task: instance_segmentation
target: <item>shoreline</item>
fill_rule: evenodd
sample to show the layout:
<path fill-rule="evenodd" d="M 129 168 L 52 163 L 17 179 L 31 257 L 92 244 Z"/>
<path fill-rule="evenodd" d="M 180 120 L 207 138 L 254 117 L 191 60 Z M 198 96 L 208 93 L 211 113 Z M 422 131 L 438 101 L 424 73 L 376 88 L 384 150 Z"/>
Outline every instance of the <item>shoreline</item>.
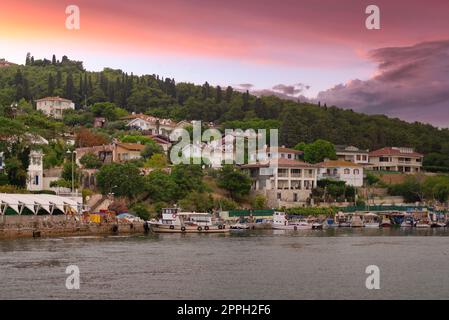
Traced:
<path fill-rule="evenodd" d="M 126 223 L 120 223 L 110 222 L 112 223 L 90 224 L 77 224 L 69 223 L 66 225 L 51 227 L 23 227 L 15 225 L 0 226 L 0 240 L 10 240 L 22 238 L 59 237 L 64 236 L 81 236 L 104 235 L 131 234 L 138 233 L 145 233 L 144 224 L 143 222 Z"/>

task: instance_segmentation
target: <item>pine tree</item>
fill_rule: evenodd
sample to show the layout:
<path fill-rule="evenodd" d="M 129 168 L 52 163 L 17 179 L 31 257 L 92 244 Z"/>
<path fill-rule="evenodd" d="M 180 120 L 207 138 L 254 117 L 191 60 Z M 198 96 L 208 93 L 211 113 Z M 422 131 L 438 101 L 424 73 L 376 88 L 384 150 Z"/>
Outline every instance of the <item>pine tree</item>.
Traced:
<path fill-rule="evenodd" d="M 226 102 L 230 103 L 229 102 L 231 101 L 233 93 L 233 88 L 230 86 L 228 86 L 226 90 L 225 97 Z"/>
<path fill-rule="evenodd" d="M 56 80 L 56 87 L 59 89 L 63 88 L 62 87 L 62 74 L 60 70 L 57 71 Z"/>
<path fill-rule="evenodd" d="M 221 103 L 222 99 L 222 90 L 220 86 L 217 86 L 216 89 L 216 97 L 215 102 L 217 103 Z"/>
<path fill-rule="evenodd" d="M 55 54 L 53 54 L 52 59 L 52 64 L 55 65 L 56 65 L 56 59 Z"/>
<path fill-rule="evenodd" d="M 26 60 L 25 65 L 29 65 L 30 63 L 30 53 L 28 52 L 26 56 Z"/>
<path fill-rule="evenodd" d="M 73 78 L 72 73 L 70 73 L 67 75 L 66 82 L 65 93 L 65 97 L 68 99 L 73 99 L 74 88 L 73 83 Z"/>
<path fill-rule="evenodd" d="M 55 88 L 55 82 L 52 74 L 50 72 L 48 79 L 48 87 L 47 94 L 48 96 L 52 96 Z"/>

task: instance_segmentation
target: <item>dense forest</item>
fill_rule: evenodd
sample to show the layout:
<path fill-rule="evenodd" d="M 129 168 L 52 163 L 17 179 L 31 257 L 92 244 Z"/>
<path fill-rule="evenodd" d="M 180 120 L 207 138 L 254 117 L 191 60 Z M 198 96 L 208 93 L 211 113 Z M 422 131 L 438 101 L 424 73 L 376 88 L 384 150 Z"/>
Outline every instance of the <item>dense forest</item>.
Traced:
<path fill-rule="evenodd" d="M 47 96 L 59 96 L 73 100 L 78 110 L 69 122 L 61 123 L 54 121 L 51 125 L 54 130 L 63 130 L 64 125 L 82 125 L 92 105 L 100 103 L 130 112 L 140 112 L 166 118 L 196 120 L 213 122 L 226 128 L 280 128 L 280 144 L 292 147 L 301 142 L 309 143 L 319 139 L 324 139 L 336 144 L 348 144 L 371 150 L 385 146 L 400 146 L 413 147 L 418 151 L 426 154 L 424 164 L 428 170 L 441 171 L 449 171 L 449 129 L 440 129 L 427 124 L 406 122 L 381 115 L 367 115 L 326 105 L 324 101 L 317 105 L 282 99 L 272 96 L 257 97 L 246 92 L 239 92 L 230 87 L 212 86 L 207 82 L 202 85 L 197 85 L 190 83 L 176 83 L 174 79 L 164 78 L 157 75 L 143 75 L 139 76 L 108 68 L 100 72 L 92 72 L 85 70 L 81 61 L 70 60 L 66 55 L 59 60 L 54 56 L 50 59 L 36 59 L 28 53 L 24 65 L 16 65 L 0 68 L 0 125 L 6 125 L 16 103 L 29 103 L 34 106 L 34 100 Z M 24 116 L 16 120 L 33 123 L 33 119 L 29 119 Z"/>

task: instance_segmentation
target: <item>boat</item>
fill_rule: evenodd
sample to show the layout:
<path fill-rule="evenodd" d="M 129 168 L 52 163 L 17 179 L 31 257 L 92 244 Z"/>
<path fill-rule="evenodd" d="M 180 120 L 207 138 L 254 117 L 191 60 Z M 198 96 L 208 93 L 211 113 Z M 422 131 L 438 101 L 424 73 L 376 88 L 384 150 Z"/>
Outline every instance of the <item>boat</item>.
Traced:
<path fill-rule="evenodd" d="M 415 226 L 415 222 L 413 216 L 411 214 L 407 213 L 408 214 L 404 214 L 403 219 L 400 225 L 402 227 L 413 227 Z"/>
<path fill-rule="evenodd" d="M 229 228 L 235 230 L 245 230 L 250 228 L 248 224 L 244 223 L 237 222 L 237 223 L 230 225 Z"/>
<path fill-rule="evenodd" d="M 335 222 L 334 218 L 330 217 L 326 218 L 323 224 L 323 228 L 334 228 L 338 227 L 338 223 Z"/>
<path fill-rule="evenodd" d="M 392 223 L 389 215 L 384 213 L 379 215 L 380 223 L 380 227 L 385 228 L 391 227 L 392 225 Z"/>
<path fill-rule="evenodd" d="M 447 221 L 445 214 L 437 213 L 430 213 L 429 215 L 431 227 L 433 228 L 446 227 Z"/>
<path fill-rule="evenodd" d="M 212 221 L 212 215 L 208 213 L 186 212 L 182 212 L 177 208 L 164 208 L 162 211 L 162 218 L 156 221 L 148 221 L 151 230 L 156 233 L 225 233 L 231 231 L 222 223 L 217 223 Z"/>
<path fill-rule="evenodd" d="M 351 228 L 356 228 L 365 226 L 364 225 L 361 216 L 359 214 L 353 213 L 350 219 L 350 224 Z"/>
<path fill-rule="evenodd" d="M 351 225 L 348 215 L 347 215 L 342 212 L 338 212 L 335 216 L 334 223 L 335 221 L 336 226 L 341 227 L 350 227 Z"/>
<path fill-rule="evenodd" d="M 431 222 L 428 211 L 414 211 L 412 214 L 415 221 L 415 227 L 418 228 L 430 228 L 431 226 Z"/>
<path fill-rule="evenodd" d="M 286 214 L 283 212 L 274 212 L 273 217 L 273 222 L 272 227 L 273 229 L 288 230 L 309 230 L 322 228 L 322 224 L 311 221 L 303 218 L 297 219 L 288 219 Z"/>
<path fill-rule="evenodd" d="M 378 215 L 374 213 L 365 213 L 367 214 L 363 215 L 363 226 L 366 228 L 379 228 L 380 224 Z"/>

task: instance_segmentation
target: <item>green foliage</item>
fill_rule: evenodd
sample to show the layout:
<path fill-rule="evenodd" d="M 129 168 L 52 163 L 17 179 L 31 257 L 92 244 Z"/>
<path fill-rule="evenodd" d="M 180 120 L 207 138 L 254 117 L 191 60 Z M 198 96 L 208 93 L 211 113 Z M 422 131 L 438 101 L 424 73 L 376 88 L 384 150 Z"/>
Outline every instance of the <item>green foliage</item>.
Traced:
<path fill-rule="evenodd" d="M 267 207 L 267 199 L 262 195 L 259 194 L 255 196 L 252 202 L 252 208 L 256 210 L 260 210 L 268 208 Z"/>
<path fill-rule="evenodd" d="M 76 163 L 73 163 L 73 167 L 72 165 L 72 161 L 67 161 L 63 166 L 63 170 L 61 176 L 61 178 L 71 183 L 72 181 L 72 176 L 73 176 L 75 183 L 75 187 L 77 187 L 80 179 L 80 172 L 79 168 Z"/>
<path fill-rule="evenodd" d="M 178 187 L 177 197 L 176 198 L 180 199 L 185 197 L 188 193 L 194 191 L 203 192 L 205 189 L 205 185 L 203 181 L 203 173 L 202 169 L 200 165 L 190 165 L 180 164 L 172 167 L 171 176 L 173 180 Z"/>
<path fill-rule="evenodd" d="M 388 186 L 388 193 L 393 196 L 401 196 L 404 198 L 405 202 L 410 203 L 419 202 L 423 200 L 422 185 L 421 181 L 420 181 L 414 176 L 408 176 L 403 183 Z"/>
<path fill-rule="evenodd" d="M 333 216 L 338 210 L 337 208 L 333 207 L 313 207 L 309 208 L 297 207 L 295 208 L 290 208 L 286 210 L 287 213 L 291 215 L 295 215 L 310 216 L 308 215 L 317 216 L 321 215 L 328 216 Z"/>
<path fill-rule="evenodd" d="M 242 198 L 243 196 L 248 195 L 251 187 L 251 181 L 248 175 L 242 172 L 238 169 L 230 165 L 224 165 L 219 171 L 217 181 L 217 185 L 222 188 L 228 191 L 230 196 L 233 200 L 237 200 Z"/>
<path fill-rule="evenodd" d="M 150 212 L 148 208 L 145 204 L 141 203 L 137 203 L 133 205 L 132 205 L 129 211 L 133 214 L 142 219 L 145 220 L 145 221 L 150 219 Z"/>
<path fill-rule="evenodd" d="M 145 147 L 144 148 L 141 152 L 141 156 L 145 159 L 149 159 L 150 158 L 154 155 L 159 154 L 163 154 L 164 152 L 161 146 L 157 144 L 154 140 L 150 139 L 145 143 Z"/>
<path fill-rule="evenodd" d="M 144 178 L 145 186 L 145 190 L 148 194 L 150 198 L 153 202 L 164 202 L 169 203 L 177 200 L 179 192 L 178 186 L 173 179 L 170 174 L 167 173 L 160 170 L 156 170 L 151 172 Z"/>
<path fill-rule="evenodd" d="M 179 201 L 179 206 L 183 209 L 181 210 L 189 211 L 202 212 L 206 212 L 210 211 L 213 207 L 213 200 L 210 194 L 203 192 L 192 191 L 194 192 L 189 193 L 186 197 Z"/>
<path fill-rule="evenodd" d="M 312 143 L 305 146 L 304 149 L 304 161 L 311 163 L 316 163 L 324 161 L 326 158 L 333 160 L 337 159 L 334 145 L 331 142 L 319 139 Z"/>
<path fill-rule="evenodd" d="M 214 202 L 214 206 L 216 209 L 220 209 L 224 211 L 234 210 L 238 208 L 240 206 L 234 200 L 227 198 L 223 198 L 219 199 L 215 199 Z"/>
<path fill-rule="evenodd" d="M 368 172 L 367 174 L 366 172 L 366 182 L 368 186 L 372 186 L 376 184 L 380 181 L 380 178 L 372 173 Z"/>
<path fill-rule="evenodd" d="M 103 165 L 97 174 L 97 185 L 102 194 L 114 193 L 115 196 L 123 196 L 132 199 L 138 195 L 143 191 L 143 178 L 140 173 L 140 169 L 132 163 L 126 163 L 122 164 L 116 163 Z"/>
<path fill-rule="evenodd" d="M 165 155 L 163 154 L 153 154 L 150 159 L 147 160 L 144 165 L 146 167 L 157 169 L 161 169 L 166 167 L 167 165 L 167 159 Z"/>
<path fill-rule="evenodd" d="M 98 157 L 98 156 L 93 153 L 86 153 L 79 160 L 82 166 L 87 169 L 99 169 L 103 164 L 103 163 Z"/>

